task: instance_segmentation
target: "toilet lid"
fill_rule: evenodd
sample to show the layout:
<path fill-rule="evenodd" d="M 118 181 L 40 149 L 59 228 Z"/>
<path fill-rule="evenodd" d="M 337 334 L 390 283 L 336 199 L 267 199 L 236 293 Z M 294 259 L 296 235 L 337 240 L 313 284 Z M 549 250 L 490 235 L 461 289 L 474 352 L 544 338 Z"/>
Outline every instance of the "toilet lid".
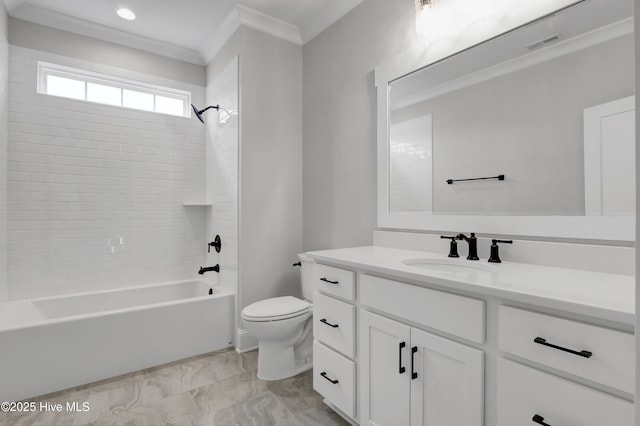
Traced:
<path fill-rule="evenodd" d="M 282 297 L 278 297 L 262 300 L 249 305 L 243 309 L 242 314 L 243 317 L 254 318 L 261 318 L 288 317 L 300 315 L 306 311 L 308 311 L 311 305 L 310 303 L 292 296 L 286 296 Z"/>

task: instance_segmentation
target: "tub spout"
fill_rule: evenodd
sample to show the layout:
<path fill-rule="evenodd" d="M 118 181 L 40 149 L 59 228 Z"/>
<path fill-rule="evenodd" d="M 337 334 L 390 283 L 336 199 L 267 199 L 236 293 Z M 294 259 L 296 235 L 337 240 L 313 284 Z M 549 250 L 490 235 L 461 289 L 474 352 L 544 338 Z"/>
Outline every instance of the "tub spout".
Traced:
<path fill-rule="evenodd" d="M 220 271 L 219 264 L 214 265 L 216 266 L 210 267 L 201 267 L 198 273 L 201 275 L 203 275 L 207 272 L 209 272 L 214 271 L 219 273 Z"/>

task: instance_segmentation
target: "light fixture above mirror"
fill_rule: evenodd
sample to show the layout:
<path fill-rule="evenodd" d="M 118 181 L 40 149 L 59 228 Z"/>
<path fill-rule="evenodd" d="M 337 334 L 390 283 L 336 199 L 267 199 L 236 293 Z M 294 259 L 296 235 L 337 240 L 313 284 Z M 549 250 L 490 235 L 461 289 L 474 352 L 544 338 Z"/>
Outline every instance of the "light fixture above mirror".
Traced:
<path fill-rule="evenodd" d="M 426 9 L 430 9 L 434 4 L 435 0 L 416 0 L 415 2 L 416 8 L 416 12 L 418 15 L 422 13 Z"/>

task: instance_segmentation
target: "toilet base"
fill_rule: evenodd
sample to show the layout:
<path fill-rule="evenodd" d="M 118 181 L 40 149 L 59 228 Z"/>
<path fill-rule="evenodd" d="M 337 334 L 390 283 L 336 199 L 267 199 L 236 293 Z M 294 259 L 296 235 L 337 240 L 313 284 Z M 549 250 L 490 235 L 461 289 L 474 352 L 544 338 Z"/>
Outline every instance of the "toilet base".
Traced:
<path fill-rule="evenodd" d="M 296 359 L 293 346 L 284 347 L 270 342 L 261 341 L 259 344 L 257 377 L 262 380 L 269 381 L 280 380 L 294 376 L 312 368 L 312 356 L 308 355 L 301 359 Z"/>

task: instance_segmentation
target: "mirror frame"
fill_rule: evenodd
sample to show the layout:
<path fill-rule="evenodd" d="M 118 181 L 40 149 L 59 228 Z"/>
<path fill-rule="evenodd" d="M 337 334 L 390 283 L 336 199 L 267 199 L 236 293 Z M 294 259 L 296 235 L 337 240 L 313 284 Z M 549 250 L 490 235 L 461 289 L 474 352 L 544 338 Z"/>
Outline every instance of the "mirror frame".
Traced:
<path fill-rule="evenodd" d="M 535 239 L 581 240 L 588 241 L 609 241 L 615 244 L 631 245 L 635 240 L 635 216 L 530 216 L 444 215 L 416 212 L 391 212 L 389 202 L 389 136 L 390 132 L 388 108 L 391 82 L 422 68 L 436 63 L 519 28 L 522 24 L 492 36 L 485 37 L 480 43 L 459 44 L 457 49 L 454 42 L 445 47 L 415 48 L 397 56 L 375 68 L 375 83 L 377 95 L 377 229 L 389 229 L 446 232 L 475 232 L 479 234 L 501 236 L 517 236 Z M 629 21 L 633 30 L 633 19 Z"/>

